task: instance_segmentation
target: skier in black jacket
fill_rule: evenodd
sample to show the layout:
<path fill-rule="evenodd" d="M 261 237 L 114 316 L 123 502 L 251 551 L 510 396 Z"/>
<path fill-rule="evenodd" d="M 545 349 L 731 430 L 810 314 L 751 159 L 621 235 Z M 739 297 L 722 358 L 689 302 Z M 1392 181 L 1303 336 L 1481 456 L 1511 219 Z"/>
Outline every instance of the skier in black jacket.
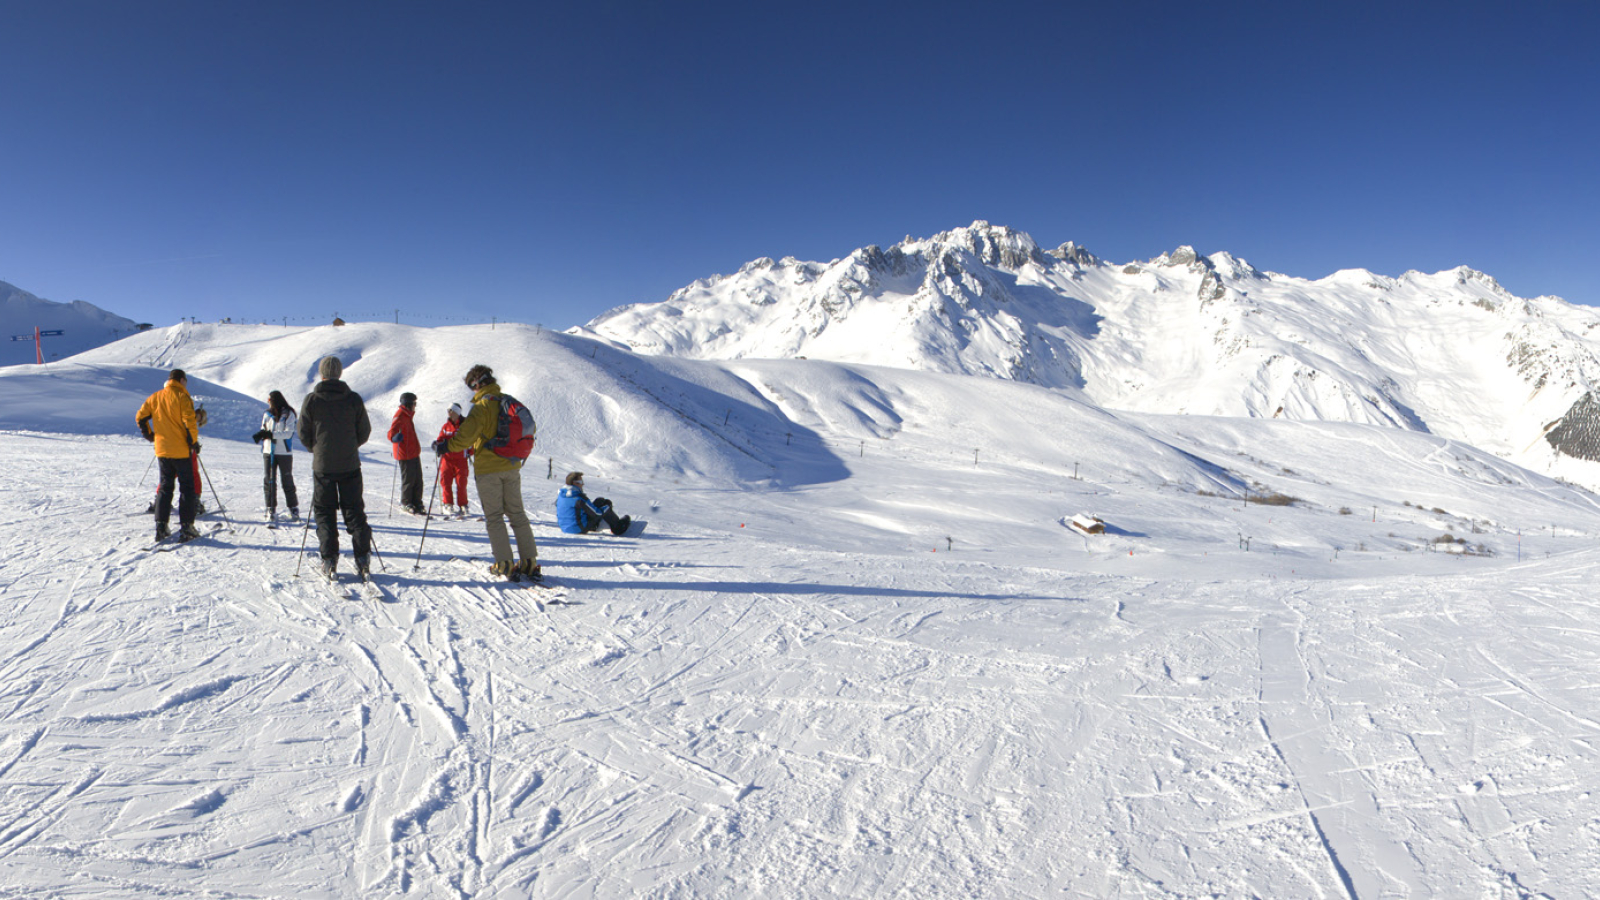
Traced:
<path fill-rule="evenodd" d="M 342 514 L 346 529 L 351 534 L 357 572 L 365 579 L 370 571 L 371 531 L 365 515 L 359 449 L 370 437 L 371 425 L 362 398 L 341 380 L 342 364 L 338 358 L 330 356 L 322 359 L 318 369 L 321 380 L 305 398 L 300 412 L 298 432 L 301 442 L 313 455 L 314 489 L 312 507 L 318 535 L 323 575 L 331 580 L 335 575 L 339 546 L 335 509 Z"/>

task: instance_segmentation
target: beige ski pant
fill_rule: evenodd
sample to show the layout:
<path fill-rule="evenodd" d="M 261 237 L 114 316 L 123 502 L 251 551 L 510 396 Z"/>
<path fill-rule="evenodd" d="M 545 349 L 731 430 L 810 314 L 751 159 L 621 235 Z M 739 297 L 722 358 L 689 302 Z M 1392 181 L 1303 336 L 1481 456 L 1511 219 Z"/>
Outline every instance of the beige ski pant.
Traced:
<path fill-rule="evenodd" d="M 525 510 L 521 490 L 520 470 L 488 473 L 475 473 L 475 481 L 495 562 L 516 562 L 512 555 L 511 544 L 507 531 L 505 519 L 509 519 L 517 544 L 518 558 L 537 561 L 538 555 L 536 542 Z"/>

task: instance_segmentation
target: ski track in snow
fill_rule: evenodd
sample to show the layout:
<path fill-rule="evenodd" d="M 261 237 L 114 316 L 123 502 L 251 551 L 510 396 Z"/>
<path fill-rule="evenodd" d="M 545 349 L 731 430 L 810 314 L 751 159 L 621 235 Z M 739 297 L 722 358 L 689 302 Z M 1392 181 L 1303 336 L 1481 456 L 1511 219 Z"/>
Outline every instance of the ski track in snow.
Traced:
<path fill-rule="evenodd" d="M 683 490 L 681 521 L 659 511 L 646 539 L 565 536 L 549 526 L 542 478 L 526 484 L 547 570 L 578 605 L 538 609 L 539 589 L 496 584 L 457 558 L 484 554 L 482 523 L 433 521 L 417 568 L 418 520 L 373 513 L 387 602 L 338 598 L 296 562 L 303 531 L 235 520 L 231 530 L 160 555 L 143 553 L 151 521 L 108 511 L 143 508 L 148 489 L 73 491 L 27 482 L 60 449 L 43 437 L 0 433 L 10 507 L 31 518 L 95 526 L 7 528 L 0 551 L 0 858 L 9 890 L 41 896 L 435 897 L 652 896 L 1564 896 L 1583 891 L 1600 864 L 1600 820 L 1590 791 L 1600 780 L 1600 721 L 1590 702 L 1600 674 L 1593 549 L 1517 566 L 1505 560 L 1411 575 L 1292 578 L 1289 561 L 1236 552 L 1228 563 L 1200 560 L 1181 575 L 1126 560 L 1127 547 L 1056 567 L 973 554 L 901 550 L 827 550 L 696 522 L 759 520 L 761 498 Z M 205 458 L 230 514 L 251 515 L 259 501 L 259 454 L 216 440 Z M 84 454 L 84 484 L 130 484 L 149 450 L 129 439 Z"/>

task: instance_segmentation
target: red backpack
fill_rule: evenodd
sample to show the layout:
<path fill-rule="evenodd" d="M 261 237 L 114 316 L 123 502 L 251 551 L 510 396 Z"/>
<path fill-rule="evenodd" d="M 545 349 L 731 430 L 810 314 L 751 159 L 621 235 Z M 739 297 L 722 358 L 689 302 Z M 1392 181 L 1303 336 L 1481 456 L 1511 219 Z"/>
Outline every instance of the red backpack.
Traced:
<path fill-rule="evenodd" d="M 496 432 L 493 437 L 485 441 L 484 446 L 501 457 L 526 461 L 535 443 L 536 423 L 529 409 L 510 395 L 502 394 L 494 398 L 499 401 Z"/>

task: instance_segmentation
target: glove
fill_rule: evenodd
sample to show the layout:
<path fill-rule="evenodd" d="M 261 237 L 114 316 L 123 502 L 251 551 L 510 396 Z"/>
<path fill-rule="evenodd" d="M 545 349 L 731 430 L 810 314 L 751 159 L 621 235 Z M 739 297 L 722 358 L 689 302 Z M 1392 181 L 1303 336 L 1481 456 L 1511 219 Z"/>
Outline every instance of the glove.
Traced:
<path fill-rule="evenodd" d="M 208 418 L 206 411 L 202 406 L 196 409 L 196 416 L 197 428 L 207 424 Z"/>
<path fill-rule="evenodd" d="M 153 443 L 156 438 L 149 424 L 149 419 L 138 420 L 138 424 L 142 434 L 146 440 Z"/>
<path fill-rule="evenodd" d="M 432 444 L 432 448 L 437 456 L 443 457 L 448 451 L 448 439 L 442 438 L 437 440 Z"/>
<path fill-rule="evenodd" d="M 199 455 L 201 449 L 201 445 L 198 441 L 190 443 L 190 447 L 192 455 Z"/>
<path fill-rule="evenodd" d="M 263 441 L 270 438 L 272 434 L 269 430 L 263 429 L 253 434 L 252 439 L 254 442 L 259 444 Z"/>

